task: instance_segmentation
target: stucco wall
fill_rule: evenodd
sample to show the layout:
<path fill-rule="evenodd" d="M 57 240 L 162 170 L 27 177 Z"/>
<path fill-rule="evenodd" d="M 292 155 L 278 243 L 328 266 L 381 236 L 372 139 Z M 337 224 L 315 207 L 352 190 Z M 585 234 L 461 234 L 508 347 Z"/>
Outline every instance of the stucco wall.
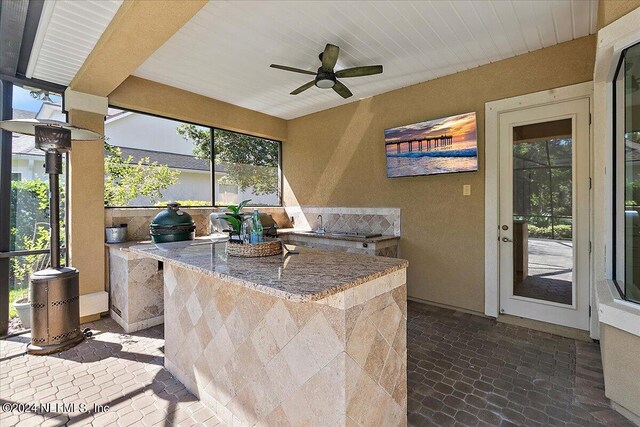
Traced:
<path fill-rule="evenodd" d="M 80 294 L 84 295 L 105 290 L 105 273 L 104 264 L 96 261 L 104 259 L 104 224 L 102 220 L 104 216 L 104 149 L 101 141 L 73 141 L 69 157 L 69 232 L 70 264 L 80 270 Z M 98 114 L 72 110 L 69 113 L 69 121 L 74 125 L 92 130 L 100 134 L 104 133 L 104 117 Z"/>
<path fill-rule="evenodd" d="M 640 383 L 640 364 L 638 364 L 638 358 L 640 354 L 640 337 L 631 334 L 606 324 L 602 324 L 600 334 L 605 386 L 605 395 L 614 402 L 636 415 L 640 419 Z"/>
<path fill-rule="evenodd" d="M 287 124 L 285 120 L 250 110 L 227 103 L 179 89 L 133 76 L 130 76 L 117 88 L 109 96 L 109 103 L 114 106 L 158 115 L 179 120 L 246 133 L 262 137 L 284 141 L 287 135 Z"/>
<path fill-rule="evenodd" d="M 598 6 L 598 28 L 602 28 L 623 16 L 636 8 L 640 7 L 640 0 L 600 0 Z"/>
<path fill-rule="evenodd" d="M 484 305 L 484 103 L 491 101 L 592 80 L 596 37 L 590 36 L 431 81 L 415 85 L 293 120 L 288 122 L 288 142 L 283 145 L 284 192 L 286 205 L 346 206 L 351 207 L 398 207 L 402 209 L 401 255 L 410 261 L 408 272 L 408 294 L 412 297 L 480 312 Z M 383 129 L 471 111 L 477 112 L 479 160 L 479 171 L 473 173 L 387 179 Z M 462 196 L 463 184 L 471 184 L 471 196 Z"/>

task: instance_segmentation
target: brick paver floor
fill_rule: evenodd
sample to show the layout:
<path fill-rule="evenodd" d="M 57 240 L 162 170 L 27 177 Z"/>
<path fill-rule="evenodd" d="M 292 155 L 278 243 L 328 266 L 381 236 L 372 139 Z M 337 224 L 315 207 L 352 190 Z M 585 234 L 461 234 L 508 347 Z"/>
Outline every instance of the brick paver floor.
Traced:
<path fill-rule="evenodd" d="M 632 426 L 612 408 L 604 395 L 602 371 L 598 344 L 564 338 L 445 309 L 409 302 L 408 337 L 408 423 L 412 426 L 497 426 L 504 425 L 547 426 Z M 0 426 L 5 427 L 16 425 L 125 426 L 219 425 L 219 420 L 163 368 L 163 327 L 159 326 L 128 335 L 110 318 L 87 325 L 95 331 L 95 336 L 70 350 L 51 356 L 29 356 L 24 353 L 28 337 L 22 336 L 0 341 L 0 403 L 54 403 L 69 405 L 48 408 L 47 414 L 7 412 L 0 408 Z M 96 412 L 93 405 L 110 405 L 107 412 Z M 86 405 L 87 412 L 82 411 L 81 404 Z"/>
<path fill-rule="evenodd" d="M 0 427 L 41 425 L 60 426 L 125 426 L 129 425 L 142 426 L 186 426 L 195 425 L 214 426 L 220 424 L 212 411 L 206 408 L 177 381 L 163 366 L 163 325 L 128 335 L 111 319 L 106 318 L 92 324 L 84 325 L 94 330 L 94 336 L 72 349 L 50 356 L 31 356 L 24 354 L 28 336 L 20 336 L 0 341 L 0 401 L 3 405 L 15 403 L 24 404 L 53 404 L 49 407 L 40 407 L 45 413 L 6 411 L 4 407 L 0 407 Z M 104 411 L 104 405 L 109 405 L 109 411 Z"/>
<path fill-rule="evenodd" d="M 602 367 L 598 344 L 570 339 L 463 313 L 409 301 L 408 336 L 408 422 L 410 426 L 510 426 L 514 425 L 535 426 L 634 426 L 613 409 L 604 394 Z"/>

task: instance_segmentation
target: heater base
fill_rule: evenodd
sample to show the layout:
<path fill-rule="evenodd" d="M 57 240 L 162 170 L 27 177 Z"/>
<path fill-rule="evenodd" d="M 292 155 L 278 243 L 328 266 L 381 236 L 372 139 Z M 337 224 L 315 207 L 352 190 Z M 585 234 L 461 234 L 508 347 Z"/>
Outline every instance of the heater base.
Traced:
<path fill-rule="evenodd" d="M 31 342 L 27 349 L 29 354 L 48 354 L 61 351 L 75 345 L 83 340 L 85 336 L 80 328 L 79 297 L 79 273 L 75 268 L 65 267 L 51 268 L 33 273 L 30 278 L 31 324 Z"/>
<path fill-rule="evenodd" d="M 73 347 L 83 341 L 85 337 L 82 333 L 79 332 L 79 336 L 73 339 L 63 342 L 57 344 L 42 346 L 35 345 L 31 343 L 27 347 L 27 353 L 34 355 L 44 355 L 61 352 L 68 349 Z"/>

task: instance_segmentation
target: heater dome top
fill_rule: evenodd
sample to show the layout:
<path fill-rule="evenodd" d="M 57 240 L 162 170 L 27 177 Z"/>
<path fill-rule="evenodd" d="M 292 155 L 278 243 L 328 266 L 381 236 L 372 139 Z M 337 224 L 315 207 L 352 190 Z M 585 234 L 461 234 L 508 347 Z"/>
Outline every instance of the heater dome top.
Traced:
<path fill-rule="evenodd" d="M 11 120 L 0 121 L 0 129 L 16 133 L 31 135 L 35 135 L 35 130 L 36 126 L 49 126 L 55 128 L 63 128 L 71 131 L 71 140 L 97 140 L 103 137 L 99 134 L 89 130 L 77 127 L 68 123 L 55 120 L 35 119 L 15 119 Z"/>

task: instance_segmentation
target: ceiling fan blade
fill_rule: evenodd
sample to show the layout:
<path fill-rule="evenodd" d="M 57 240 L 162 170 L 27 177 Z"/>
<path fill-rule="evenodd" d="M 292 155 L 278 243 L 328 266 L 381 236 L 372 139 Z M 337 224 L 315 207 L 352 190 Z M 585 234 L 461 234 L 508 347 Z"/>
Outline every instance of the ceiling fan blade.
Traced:
<path fill-rule="evenodd" d="M 337 83 L 333 86 L 333 90 L 341 96 L 346 99 L 352 96 L 351 92 L 345 85 L 338 81 L 335 82 Z"/>
<path fill-rule="evenodd" d="M 316 76 L 316 72 L 314 72 L 297 68 L 282 65 L 272 64 L 269 66 L 272 68 L 279 69 L 287 71 L 305 74 L 312 75 Z"/>
<path fill-rule="evenodd" d="M 371 66 L 365 66 L 350 68 L 338 71 L 335 74 L 336 77 L 341 78 L 355 77 L 366 76 L 370 75 L 379 74 L 383 72 L 383 65 L 373 65 Z"/>
<path fill-rule="evenodd" d="M 336 64 L 338 58 L 339 52 L 339 47 L 331 44 L 327 44 L 323 53 L 322 54 L 322 67 L 323 71 L 328 72 L 332 72 Z"/>
<path fill-rule="evenodd" d="M 315 84 L 315 80 L 313 81 L 311 81 L 301 86 L 290 93 L 290 95 L 296 95 L 308 89 L 314 85 Z"/>

